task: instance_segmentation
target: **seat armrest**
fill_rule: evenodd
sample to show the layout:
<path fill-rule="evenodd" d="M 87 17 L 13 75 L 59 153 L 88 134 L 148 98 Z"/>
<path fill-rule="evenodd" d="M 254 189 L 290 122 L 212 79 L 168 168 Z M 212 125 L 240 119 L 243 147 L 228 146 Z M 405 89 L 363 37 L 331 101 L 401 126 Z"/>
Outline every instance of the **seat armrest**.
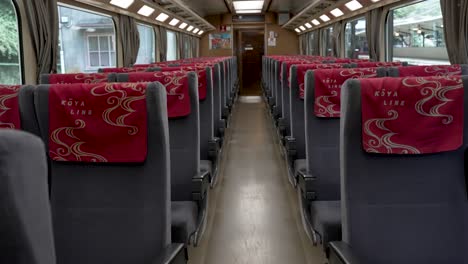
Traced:
<path fill-rule="evenodd" d="M 351 248 L 347 243 L 343 242 L 330 242 L 329 245 L 330 250 L 330 254 L 329 263 L 332 264 L 361 264 L 361 263 L 357 257 L 356 257 Z"/>
<path fill-rule="evenodd" d="M 224 137 L 226 126 L 226 120 L 224 119 L 220 119 L 222 120 L 218 120 L 218 132 L 220 137 Z"/>
<path fill-rule="evenodd" d="M 297 176 L 298 185 L 301 191 L 303 198 L 309 201 L 312 201 L 316 199 L 316 193 L 314 187 L 314 183 L 317 179 L 313 176 L 304 171 L 298 170 L 297 173 L 299 175 L 295 175 Z"/>
<path fill-rule="evenodd" d="M 184 244 L 174 243 L 168 246 L 161 252 L 153 263 L 154 264 L 178 264 L 187 263 L 187 261 L 184 248 Z"/>
<path fill-rule="evenodd" d="M 221 139 L 217 137 L 213 138 L 208 142 L 208 149 L 209 153 L 208 154 L 210 159 L 213 163 L 214 164 L 216 163 L 221 147 Z"/>
<path fill-rule="evenodd" d="M 296 142 L 295 138 L 291 137 L 292 136 L 288 136 L 284 138 L 285 149 L 286 149 L 287 154 L 290 159 L 290 160 L 294 160 L 294 158 L 297 154 L 297 151 Z"/>
<path fill-rule="evenodd" d="M 202 171 L 192 178 L 192 199 L 195 201 L 202 201 L 205 197 L 210 187 L 210 172 L 208 171 Z"/>

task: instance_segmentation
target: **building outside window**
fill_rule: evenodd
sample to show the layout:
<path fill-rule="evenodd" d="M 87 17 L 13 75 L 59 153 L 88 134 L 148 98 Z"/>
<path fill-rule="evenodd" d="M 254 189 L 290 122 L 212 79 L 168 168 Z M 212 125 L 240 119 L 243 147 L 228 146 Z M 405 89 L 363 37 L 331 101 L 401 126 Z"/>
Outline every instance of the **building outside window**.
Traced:
<path fill-rule="evenodd" d="M 155 34 L 153 28 L 150 26 L 145 25 L 141 24 L 137 24 L 138 29 L 140 38 L 140 46 L 137 59 L 135 64 L 148 64 L 156 62 L 155 41 Z"/>
<path fill-rule="evenodd" d="M 366 21 L 364 17 L 347 22 L 345 28 L 345 55 L 347 58 L 358 59 L 369 59 L 369 51 L 367 38 L 366 33 Z"/>
<path fill-rule="evenodd" d="M 2 0 L 0 3 L 0 84 L 22 84 L 22 71 L 20 45 L 19 24 L 16 7 L 11 0 Z"/>

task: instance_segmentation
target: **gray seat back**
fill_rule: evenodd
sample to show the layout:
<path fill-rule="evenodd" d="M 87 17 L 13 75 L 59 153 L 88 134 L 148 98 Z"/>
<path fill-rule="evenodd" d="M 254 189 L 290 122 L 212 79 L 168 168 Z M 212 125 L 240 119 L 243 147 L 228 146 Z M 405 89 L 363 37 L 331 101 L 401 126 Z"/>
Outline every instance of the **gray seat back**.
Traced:
<path fill-rule="evenodd" d="M 221 108 L 222 102 L 222 81 L 221 68 L 222 64 L 220 63 L 216 63 L 213 70 L 214 70 L 213 79 L 213 102 L 214 110 L 213 108 L 214 123 L 214 132 L 217 137 L 221 137 L 220 133 L 219 132 L 221 128 L 222 112 Z"/>
<path fill-rule="evenodd" d="M 363 263 L 385 264 L 404 263 L 424 264 L 449 263 L 468 263 L 468 212 L 465 166 L 468 128 L 468 92 L 464 94 L 463 146 L 453 151 L 419 155 L 371 154 L 363 151 L 362 129 L 361 80 L 349 80 L 342 88 L 341 130 L 340 134 L 341 150 L 340 155 L 341 165 L 343 232 L 343 241 L 347 242 Z M 465 91 L 468 86 L 468 78 L 463 76 L 463 84 Z M 416 94 L 421 92 L 415 88 L 405 88 L 414 90 Z M 382 87 L 389 89 L 385 82 Z M 378 79 L 362 81 L 380 81 Z"/>
<path fill-rule="evenodd" d="M 302 97 L 301 99 L 299 85 L 297 75 L 297 66 L 293 65 L 290 70 L 290 82 L 291 86 L 289 90 L 290 96 L 290 130 L 291 135 L 296 141 L 296 159 L 305 159 L 305 135 L 304 112 L 304 101 Z"/>
<path fill-rule="evenodd" d="M 353 78 L 374 78 L 386 74 L 375 68 L 361 68 L 357 69 L 328 69 L 308 70 L 305 79 L 305 98 L 304 102 L 305 108 L 305 143 L 306 149 L 307 171 L 310 175 L 316 177 L 314 184 L 316 187 L 316 200 L 340 200 L 340 170 L 339 157 L 340 109 L 340 93 L 341 87 L 346 80 Z M 318 90 L 319 95 L 315 94 Z"/>
<path fill-rule="evenodd" d="M 0 205 L 2 209 L 0 213 L 0 263 L 27 264 L 56 264 L 52 226 L 51 211 L 49 201 L 47 178 L 47 165 L 44 146 L 41 140 L 31 134 L 16 130 L 8 129 L 1 129 L 0 134 Z"/>
<path fill-rule="evenodd" d="M 151 263 L 158 254 L 170 244 L 170 198 L 169 135 L 167 117 L 166 92 L 163 86 L 157 83 L 148 83 L 145 89 L 133 90 L 145 95 L 147 122 L 147 137 L 147 151 L 146 160 L 141 163 L 103 163 L 65 162 L 55 161 L 50 158 L 51 200 L 57 258 L 58 263 L 80 264 L 85 263 Z M 49 129 L 49 90 L 54 87 L 50 85 L 39 85 L 35 91 L 35 103 L 41 138 L 46 144 L 49 153 L 49 143 L 55 136 L 51 136 Z M 56 130 L 52 132 L 63 131 L 58 135 L 59 141 L 63 140 L 63 148 L 50 153 L 81 157 L 93 157 L 95 155 L 81 151 L 82 145 L 100 146 L 102 143 L 83 142 L 67 146 L 65 142 L 81 140 L 72 133 L 78 132 L 79 126 L 65 130 Z M 90 91 L 97 86 L 105 101 L 112 96 L 123 99 L 127 98 L 124 93 L 116 93 L 114 89 L 117 84 L 103 86 L 95 85 L 66 85 L 60 86 L 65 91 L 86 86 Z M 87 105 L 86 100 L 77 104 L 89 115 L 96 115 L 95 120 L 102 116 L 104 120 L 117 124 L 121 123 L 115 113 L 109 113 L 109 119 L 103 117 L 107 111 L 93 109 L 93 105 Z M 108 136 L 107 131 L 95 130 L 97 136 Z M 113 99 L 106 101 L 109 105 L 119 104 L 119 100 Z M 124 118 L 121 128 L 128 131 Z M 131 115 L 142 115 L 144 111 L 136 111 Z M 126 102 L 125 106 L 132 107 L 133 102 Z M 61 107 L 65 105 L 58 103 L 51 107 Z M 77 110 L 66 108 L 63 113 Z M 67 98 L 73 99 L 74 94 L 67 94 Z M 117 137 L 114 142 L 120 142 Z M 34 118 L 29 115 L 28 120 Z M 129 93 L 131 88 L 126 88 Z"/>

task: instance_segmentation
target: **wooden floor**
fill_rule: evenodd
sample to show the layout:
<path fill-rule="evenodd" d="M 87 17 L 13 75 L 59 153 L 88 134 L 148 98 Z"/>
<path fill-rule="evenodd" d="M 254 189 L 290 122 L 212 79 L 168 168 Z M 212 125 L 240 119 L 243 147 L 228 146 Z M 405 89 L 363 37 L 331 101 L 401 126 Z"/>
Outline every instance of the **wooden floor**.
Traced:
<path fill-rule="evenodd" d="M 226 136 L 227 144 L 224 158 L 221 164 L 221 174 L 217 185 L 210 195 L 210 214 L 206 231 L 200 245 L 196 248 L 189 248 L 190 264 L 232 264 L 236 263 L 267 264 L 326 263 L 325 258 L 320 249 L 313 246 L 303 231 L 296 191 L 288 181 L 286 165 L 282 159 L 271 121 L 261 97 L 255 96 L 242 96 L 233 109 L 230 131 Z"/>

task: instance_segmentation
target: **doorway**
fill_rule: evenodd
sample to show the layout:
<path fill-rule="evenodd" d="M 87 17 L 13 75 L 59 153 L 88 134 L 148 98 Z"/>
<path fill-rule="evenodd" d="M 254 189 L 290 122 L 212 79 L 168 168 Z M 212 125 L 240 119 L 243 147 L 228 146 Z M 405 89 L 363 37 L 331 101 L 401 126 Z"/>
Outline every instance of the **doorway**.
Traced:
<path fill-rule="evenodd" d="M 240 91 L 241 95 L 260 95 L 261 91 L 262 56 L 264 55 L 264 29 L 239 29 L 236 33 L 236 46 L 237 56 L 239 63 L 240 76 L 241 86 Z"/>

